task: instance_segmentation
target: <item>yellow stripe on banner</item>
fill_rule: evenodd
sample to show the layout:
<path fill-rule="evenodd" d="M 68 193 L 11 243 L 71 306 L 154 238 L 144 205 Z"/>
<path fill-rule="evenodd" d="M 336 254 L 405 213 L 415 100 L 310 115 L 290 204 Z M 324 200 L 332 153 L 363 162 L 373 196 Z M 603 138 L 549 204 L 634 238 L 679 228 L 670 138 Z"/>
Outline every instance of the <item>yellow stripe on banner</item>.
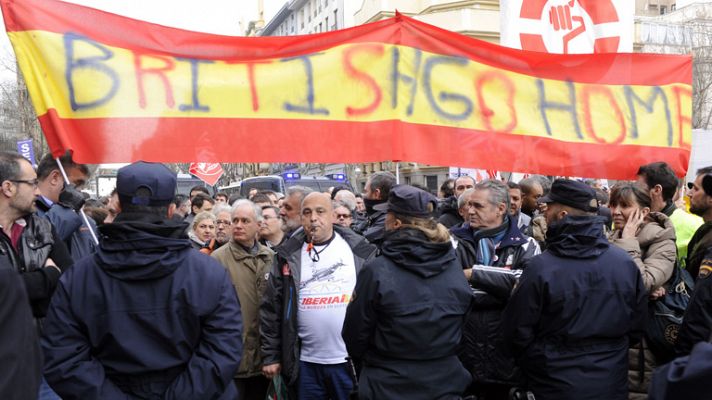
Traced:
<path fill-rule="evenodd" d="M 248 64 L 219 61 L 179 59 L 166 55 L 138 54 L 130 50 L 108 46 L 70 34 L 64 35 L 42 31 L 9 32 L 22 71 L 32 71 L 25 78 L 38 115 L 54 108 L 62 118 L 165 117 L 304 119 L 370 122 L 387 120 L 545 137 L 571 142 L 621 144 L 689 148 L 691 137 L 690 116 L 691 90 L 689 85 L 675 84 L 659 86 L 598 85 L 543 79 L 499 69 L 465 59 L 424 52 L 414 48 L 381 43 L 346 44 L 315 54 L 289 59 L 272 59 Z"/>

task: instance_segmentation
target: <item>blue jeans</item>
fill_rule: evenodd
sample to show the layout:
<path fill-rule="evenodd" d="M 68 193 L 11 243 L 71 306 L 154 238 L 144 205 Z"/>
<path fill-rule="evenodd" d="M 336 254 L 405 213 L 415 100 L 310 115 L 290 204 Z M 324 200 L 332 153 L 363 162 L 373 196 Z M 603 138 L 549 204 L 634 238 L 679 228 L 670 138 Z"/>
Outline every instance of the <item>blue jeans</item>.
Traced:
<path fill-rule="evenodd" d="M 347 363 L 329 365 L 312 363 L 300 361 L 299 375 L 297 384 L 298 396 L 299 400 L 348 400 L 348 396 L 353 387 L 353 380 L 349 371 Z"/>

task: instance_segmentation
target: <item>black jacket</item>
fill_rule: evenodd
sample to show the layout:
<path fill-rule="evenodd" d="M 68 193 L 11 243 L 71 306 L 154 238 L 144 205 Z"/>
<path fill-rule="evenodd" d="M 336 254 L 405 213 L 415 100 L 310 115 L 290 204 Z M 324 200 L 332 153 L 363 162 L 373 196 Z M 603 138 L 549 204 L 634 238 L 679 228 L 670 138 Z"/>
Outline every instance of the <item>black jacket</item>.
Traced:
<path fill-rule="evenodd" d="M 442 224 L 449 229 L 454 226 L 461 224 L 463 222 L 463 218 L 460 216 L 459 211 L 457 205 L 457 198 L 453 196 L 443 200 L 440 204 L 438 221 Z"/>
<path fill-rule="evenodd" d="M 428 400 L 442 398 L 447 395 L 454 397 L 463 393 L 470 381 L 470 376 L 456 357 L 456 351 L 461 339 L 463 321 L 472 300 L 472 295 L 457 261 L 451 242 L 435 243 L 429 241 L 422 232 L 414 229 L 401 229 L 386 235 L 382 248 L 382 255 L 367 263 L 359 274 L 353 298 L 347 309 L 342 334 L 350 355 L 363 363 L 359 388 L 359 399 L 419 399 Z"/>
<path fill-rule="evenodd" d="M 385 234 L 385 221 L 386 211 L 378 211 L 374 210 L 371 214 L 368 214 L 363 222 L 358 226 L 354 226 L 354 231 L 362 235 L 371 243 L 380 248 L 382 242 Z"/>
<path fill-rule="evenodd" d="M 693 278 L 697 278 L 701 264 L 704 259 L 709 259 L 707 254 L 712 246 L 712 221 L 709 221 L 700 226 L 695 233 L 688 244 L 688 253 L 685 265 L 685 267 Z"/>
<path fill-rule="evenodd" d="M 42 368 L 42 361 L 39 343 L 24 285 L 17 272 L 11 269 L 9 264 L 1 263 L 0 269 L 0 363 L 2 370 L 0 377 L 0 398 L 10 400 L 37 400 Z"/>
<path fill-rule="evenodd" d="M 240 362 L 242 350 L 240 306 L 227 271 L 215 260 L 192 249 L 188 240 L 183 235 L 185 224 L 179 224 L 148 215 L 132 216 L 124 212 L 113 223 L 101 227 L 102 241 L 95 256 L 83 258 L 62 276 L 47 317 L 42 345 L 46 360 L 45 377 L 55 391 L 65 400 L 84 399 L 164 398 L 227 399 L 236 397 L 233 379 Z"/>
<path fill-rule="evenodd" d="M 500 329 L 501 314 L 522 271 L 533 257 L 539 253 L 539 248 L 535 240 L 523 234 L 519 229 L 515 220 L 506 218 L 502 226 L 492 229 L 476 231 L 468 227 L 455 228 L 451 231 L 458 240 L 457 251 L 462 268 L 472 268 L 472 276 L 469 282 L 474 291 L 474 302 L 466 321 L 460 358 L 467 369 L 472 373 L 475 384 L 519 385 L 519 373 L 515 366 L 515 361 L 503 344 Z M 494 253 L 488 261 L 483 259 L 483 248 L 489 246 Z M 501 241 L 495 250 L 492 238 L 502 236 Z"/>
<path fill-rule="evenodd" d="M 277 247 L 270 275 L 260 308 L 261 337 L 263 365 L 281 363 L 281 373 L 288 385 L 293 385 L 297 381 L 299 360 L 301 351 L 298 335 L 297 309 L 299 295 L 298 291 L 301 274 L 301 250 L 306 238 L 305 232 L 300 228 L 283 244 Z M 352 250 L 357 274 L 365 262 L 375 257 L 376 247 L 350 229 L 335 225 L 333 230 L 344 239 Z"/>
<path fill-rule="evenodd" d="M 46 260 L 50 257 L 63 272 L 70 267 L 73 262 L 64 243 L 60 239 L 51 223 L 47 219 L 31 214 L 23 218 L 26 223 L 19 240 L 17 252 L 13 247 L 10 238 L 0 231 L 0 263 L 10 265 L 19 273 L 24 281 L 32 311 L 34 317 L 40 319 L 45 316 L 52 296 L 58 283 L 61 273 L 54 268 L 44 268 Z"/>
<path fill-rule="evenodd" d="M 538 399 L 623 400 L 628 398 L 628 345 L 639 340 L 643 333 L 647 309 L 647 294 L 637 267 L 629 255 L 621 249 L 609 244 L 604 236 L 602 217 L 564 217 L 566 218 L 549 226 L 547 234 L 547 251 L 529 262 L 503 314 L 503 335 L 514 355 L 519 357 L 519 362 L 530 389 Z"/>
<path fill-rule="evenodd" d="M 679 331 L 675 348 L 678 355 L 688 355 L 692 350 L 695 344 L 705 341 L 709 341 L 712 334 L 712 273 L 698 275 L 693 293 L 684 316 L 683 322 Z M 708 267 L 712 267 L 712 246 L 706 250 L 707 257 L 704 262 L 709 263 Z"/>

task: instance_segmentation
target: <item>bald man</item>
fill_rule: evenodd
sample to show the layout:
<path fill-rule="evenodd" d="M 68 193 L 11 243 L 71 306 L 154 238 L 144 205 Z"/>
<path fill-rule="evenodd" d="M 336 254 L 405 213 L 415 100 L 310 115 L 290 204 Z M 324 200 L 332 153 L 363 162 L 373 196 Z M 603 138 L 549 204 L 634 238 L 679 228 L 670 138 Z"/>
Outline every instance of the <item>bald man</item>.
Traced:
<path fill-rule="evenodd" d="M 345 359 L 348 355 L 341 334 L 346 309 L 355 285 L 357 275 L 364 263 L 376 256 L 376 247 L 370 244 L 362 237 L 345 228 L 333 224 L 332 217 L 333 210 L 330 195 L 321 193 L 310 193 L 301 201 L 300 216 L 303 230 L 299 230 L 288 240 L 278 248 L 261 307 L 262 331 L 263 373 L 268 379 L 281 372 L 292 392 L 300 398 L 328 398 L 345 400 L 354 385 Z"/>

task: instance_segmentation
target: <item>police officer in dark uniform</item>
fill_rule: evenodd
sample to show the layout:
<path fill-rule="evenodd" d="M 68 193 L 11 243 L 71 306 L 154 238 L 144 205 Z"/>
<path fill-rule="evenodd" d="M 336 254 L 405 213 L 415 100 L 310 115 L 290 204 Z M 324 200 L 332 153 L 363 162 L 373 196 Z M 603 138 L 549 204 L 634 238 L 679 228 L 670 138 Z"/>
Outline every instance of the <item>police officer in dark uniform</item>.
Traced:
<path fill-rule="evenodd" d="M 603 217 L 597 216 L 598 206 L 594 190 L 581 182 L 560 179 L 555 181 L 549 194 L 538 200 L 548 205 L 545 215 L 548 227 L 545 252 L 531 259 L 511 297 L 504 313 L 502 324 L 503 335 L 519 362 L 528 384 L 528 388 L 536 397 L 551 400 L 591 399 L 626 400 L 628 396 L 628 348 L 632 341 L 637 341 L 642 336 L 647 308 L 647 293 L 636 264 L 626 252 L 609 244 L 604 235 Z"/>
<path fill-rule="evenodd" d="M 386 212 L 385 233 L 381 256 L 365 264 L 358 277 L 353 297 L 347 310 L 342 333 L 349 354 L 363 365 L 359 383 L 359 399 L 421 399 L 426 400 L 459 398 L 470 382 L 471 376 L 456 357 L 456 349 L 461 339 L 463 322 L 473 295 L 458 263 L 447 229 L 431 216 L 438 199 L 425 191 L 406 185 L 397 185 L 391 189 L 387 202 L 374 208 Z"/>

